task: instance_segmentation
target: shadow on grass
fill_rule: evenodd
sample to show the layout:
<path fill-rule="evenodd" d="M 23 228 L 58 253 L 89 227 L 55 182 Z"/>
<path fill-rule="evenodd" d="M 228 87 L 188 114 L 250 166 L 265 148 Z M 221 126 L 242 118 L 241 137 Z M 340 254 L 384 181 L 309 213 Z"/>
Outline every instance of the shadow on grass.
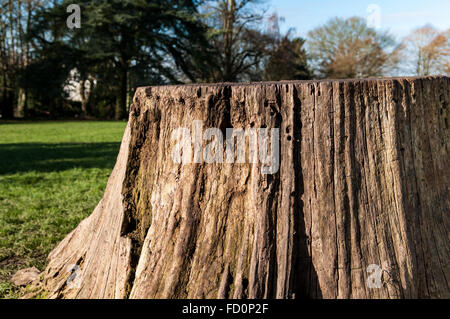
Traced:
<path fill-rule="evenodd" d="M 57 144 L 37 143 L 0 144 L 0 175 L 18 173 L 31 171 L 44 172 L 61 171 L 74 168 L 112 168 L 115 162 L 120 146 L 120 142 L 115 143 L 111 142 L 103 143 L 61 143 Z"/>

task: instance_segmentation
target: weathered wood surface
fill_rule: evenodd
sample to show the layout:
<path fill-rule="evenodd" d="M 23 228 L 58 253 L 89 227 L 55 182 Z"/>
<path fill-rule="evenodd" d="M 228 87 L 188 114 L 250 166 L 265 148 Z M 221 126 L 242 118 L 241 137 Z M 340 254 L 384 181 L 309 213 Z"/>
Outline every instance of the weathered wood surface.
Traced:
<path fill-rule="evenodd" d="M 139 88 L 136 93 L 118 158 L 104 195 L 94 212 L 60 243 L 49 256 L 49 264 L 36 285 L 48 292 L 47 297 L 78 298 L 293 298 L 428 298 L 450 297 L 450 185 L 448 107 L 450 98 L 449 77 L 412 78 L 232 84 L 213 84 Z M 280 128 L 281 165 L 278 173 L 265 175 L 259 172 L 260 164 L 176 164 L 169 155 L 174 145 L 170 133 L 177 127 L 191 127 L 194 120 L 203 120 L 204 128 L 253 127 Z M 383 266 L 381 288 L 370 288 L 367 283 L 370 275 L 366 268 L 372 264 Z M 73 265 L 77 265 L 76 280 L 67 281 Z"/>

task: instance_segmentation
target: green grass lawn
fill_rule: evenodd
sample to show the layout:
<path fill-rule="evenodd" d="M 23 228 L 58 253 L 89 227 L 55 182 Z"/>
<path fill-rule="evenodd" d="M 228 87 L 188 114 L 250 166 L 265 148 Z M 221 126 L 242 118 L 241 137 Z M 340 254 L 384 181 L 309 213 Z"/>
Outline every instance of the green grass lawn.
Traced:
<path fill-rule="evenodd" d="M 17 270 L 33 266 L 43 270 L 46 264 L 46 256 L 82 219 L 90 214 L 102 196 L 109 175 L 114 165 L 126 122 L 50 122 L 16 123 L 0 122 L 0 298 L 17 298 L 21 292 L 8 281 Z"/>

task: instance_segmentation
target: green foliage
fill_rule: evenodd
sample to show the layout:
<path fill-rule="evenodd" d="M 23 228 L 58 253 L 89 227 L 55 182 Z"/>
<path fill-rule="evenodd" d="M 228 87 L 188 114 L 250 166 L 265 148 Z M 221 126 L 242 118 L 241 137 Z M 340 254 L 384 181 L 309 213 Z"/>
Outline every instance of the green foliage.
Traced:
<path fill-rule="evenodd" d="M 0 199 L 0 298 L 16 298 L 20 292 L 9 283 L 10 276 L 19 269 L 35 266 L 42 271 L 45 265 L 45 258 L 58 242 L 77 226 L 80 221 L 91 213 L 102 196 L 108 177 L 115 162 L 120 142 L 125 126 L 125 122 L 43 122 L 20 124 L 0 124 Z"/>

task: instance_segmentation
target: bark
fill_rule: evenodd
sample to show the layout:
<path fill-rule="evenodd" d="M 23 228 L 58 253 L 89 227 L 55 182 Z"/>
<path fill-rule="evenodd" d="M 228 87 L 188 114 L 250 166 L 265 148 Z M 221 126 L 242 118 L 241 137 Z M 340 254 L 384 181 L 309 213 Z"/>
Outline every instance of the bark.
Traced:
<path fill-rule="evenodd" d="M 118 97 L 116 101 L 115 118 L 117 120 L 123 119 L 125 117 L 125 113 L 127 108 L 127 100 L 128 91 L 127 93 L 128 83 L 128 70 L 126 67 L 122 69 L 120 77 L 120 86 L 118 92 Z"/>
<path fill-rule="evenodd" d="M 25 83 L 24 87 L 18 87 L 18 99 L 14 117 L 17 118 L 21 118 L 25 117 L 27 105 L 28 93 L 28 80 L 25 72 Z M 25 33 L 22 26 L 21 7 L 21 2 L 18 3 L 18 15 L 19 13 L 18 21 L 18 26 L 20 35 L 29 34 L 30 30 L 32 9 L 32 4 L 30 0 L 26 4 L 27 15 L 26 22 L 26 31 Z M 20 66 L 23 71 L 28 67 L 29 63 L 30 53 L 30 45 L 29 41 L 25 41 L 25 43 L 21 37 L 20 41 L 21 53 L 22 55 L 20 60 L 21 64 Z"/>
<path fill-rule="evenodd" d="M 90 91 L 90 89 L 86 90 L 86 82 L 89 80 L 84 79 L 80 81 L 80 87 L 79 92 L 81 99 L 81 111 L 82 117 L 86 117 L 87 113 L 87 107 L 88 93 L 85 91 Z"/>
<path fill-rule="evenodd" d="M 18 87 L 17 92 L 18 90 L 17 97 L 17 103 L 14 110 L 14 118 L 23 118 L 25 113 L 26 93 L 25 89 L 22 87 Z M 24 44 L 23 37 L 19 36 L 19 46 L 20 50 L 17 66 L 21 70 L 25 69 L 26 65 L 25 66 Z M 17 6 L 17 27 L 20 36 L 24 34 L 22 26 L 22 3 L 18 1 Z"/>
<path fill-rule="evenodd" d="M 118 120 L 125 119 L 129 112 L 129 108 L 132 100 L 130 92 L 130 71 L 129 73 L 130 67 L 130 59 L 126 57 L 121 56 L 118 63 L 116 65 L 119 71 L 120 69 L 119 79 L 118 96 L 116 100 L 115 119 Z"/>
<path fill-rule="evenodd" d="M 104 195 L 94 212 L 60 243 L 49 256 L 49 265 L 35 285 L 52 298 L 335 298 L 450 298 L 449 142 L 448 113 L 450 81 L 448 77 L 413 78 L 194 85 L 139 88 L 136 92 L 118 158 Z M 171 138 L 172 131 L 179 127 L 191 128 L 192 120 L 202 120 L 204 128 L 280 128 L 281 167 L 277 173 L 265 175 L 260 172 L 261 164 L 175 164 L 170 155 L 175 142 Z M 373 264 L 382 267 L 381 287 L 370 288 Z M 78 285 L 67 285 L 73 265 L 77 265 Z"/>
<path fill-rule="evenodd" d="M 19 86 L 18 91 L 17 103 L 16 107 L 14 111 L 14 118 L 22 118 L 25 116 L 25 112 L 26 96 L 27 96 L 26 93 L 25 89 Z"/>

